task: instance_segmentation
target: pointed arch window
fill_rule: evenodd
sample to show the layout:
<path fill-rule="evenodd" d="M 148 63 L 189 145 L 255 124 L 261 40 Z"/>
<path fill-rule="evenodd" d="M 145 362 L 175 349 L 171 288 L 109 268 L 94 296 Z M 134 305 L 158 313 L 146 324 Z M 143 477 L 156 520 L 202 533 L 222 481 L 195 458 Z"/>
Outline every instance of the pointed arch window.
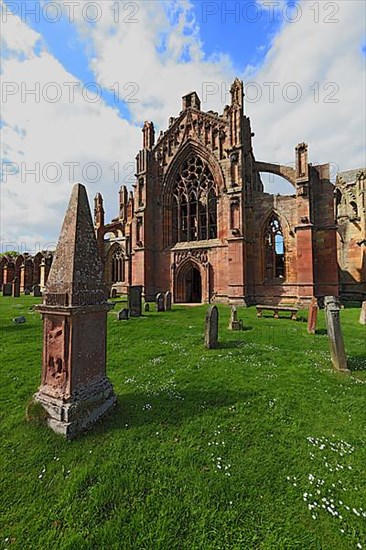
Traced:
<path fill-rule="evenodd" d="M 123 254 L 123 252 L 119 249 L 113 253 L 112 258 L 111 273 L 112 283 L 122 282 L 125 281 L 125 264 Z"/>
<path fill-rule="evenodd" d="M 264 238 L 264 248 L 265 252 L 264 256 L 265 260 L 265 277 L 267 280 L 280 279 L 285 279 L 285 247 L 284 238 L 280 222 L 276 215 L 272 215 L 269 219 L 265 229 Z"/>
<path fill-rule="evenodd" d="M 191 155 L 183 164 L 175 179 L 172 191 L 172 232 L 171 236 L 173 244 L 177 242 L 194 241 L 212 239 L 217 238 L 217 191 L 213 176 L 207 164 L 198 155 Z"/>

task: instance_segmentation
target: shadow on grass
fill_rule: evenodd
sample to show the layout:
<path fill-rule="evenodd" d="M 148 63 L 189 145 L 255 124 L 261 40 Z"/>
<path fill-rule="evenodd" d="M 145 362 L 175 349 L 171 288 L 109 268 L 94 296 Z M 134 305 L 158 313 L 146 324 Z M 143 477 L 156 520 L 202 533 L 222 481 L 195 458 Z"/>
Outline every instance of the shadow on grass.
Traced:
<path fill-rule="evenodd" d="M 359 371 L 366 371 L 366 355 L 361 355 L 363 356 L 358 356 L 348 357 L 347 362 L 348 363 L 348 367 L 352 372 Z"/>
<path fill-rule="evenodd" d="M 135 427 L 144 426 L 151 424 L 160 425 L 178 425 L 188 418 L 199 416 L 207 413 L 207 409 L 216 409 L 220 407 L 228 408 L 242 401 L 255 398 L 256 392 L 251 391 L 236 393 L 232 392 L 202 391 L 186 391 L 179 395 L 171 395 L 164 393 L 153 396 L 147 393 L 133 393 L 118 395 L 116 404 L 110 413 L 95 426 L 93 432 L 105 433 L 114 430 L 124 430 Z"/>
<path fill-rule="evenodd" d="M 218 347 L 215 349 L 236 349 L 240 347 L 244 341 L 245 340 L 228 340 L 230 341 L 225 341 L 221 342 L 220 340 L 218 343 Z"/>
<path fill-rule="evenodd" d="M 327 335 L 327 330 L 325 329 L 317 329 L 315 332 L 316 335 Z"/>

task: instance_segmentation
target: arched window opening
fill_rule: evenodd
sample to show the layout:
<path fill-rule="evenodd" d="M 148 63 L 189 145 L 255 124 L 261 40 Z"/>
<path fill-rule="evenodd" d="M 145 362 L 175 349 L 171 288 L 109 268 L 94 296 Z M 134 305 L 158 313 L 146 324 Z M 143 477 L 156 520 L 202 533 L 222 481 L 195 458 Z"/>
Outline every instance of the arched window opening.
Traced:
<path fill-rule="evenodd" d="M 267 280 L 271 280 L 275 278 L 284 279 L 285 277 L 285 252 L 284 239 L 280 223 L 276 216 L 272 215 L 266 227 L 264 238 L 265 254 L 265 276 Z"/>
<path fill-rule="evenodd" d="M 354 219 L 358 218 L 358 207 L 356 202 L 355 201 L 351 201 L 350 203 L 351 209 L 351 217 Z"/>
<path fill-rule="evenodd" d="M 208 166 L 200 157 L 192 155 L 185 161 L 176 177 L 172 192 L 172 243 L 213 239 L 217 237 L 217 196 L 215 183 L 211 172 Z"/>
<path fill-rule="evenodd" d="M 112 264 L 111 275 L 112 283 L 123 282 L 125 279 L 125 265 L 122 250 L 116 250 L 112 256 Z"/>

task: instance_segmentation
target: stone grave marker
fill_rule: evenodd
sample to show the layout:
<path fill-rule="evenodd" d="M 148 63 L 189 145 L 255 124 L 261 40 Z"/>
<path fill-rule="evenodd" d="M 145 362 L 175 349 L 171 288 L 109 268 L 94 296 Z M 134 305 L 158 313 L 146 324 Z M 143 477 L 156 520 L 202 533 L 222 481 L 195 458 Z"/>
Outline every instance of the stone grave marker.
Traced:
<path fill-rule="evenodd" d="M 20 316 L 13 318 L 13 323 L 16 324 L 22 324 L 26 322 L 26 318 L 23 316 Z"/>
<path fill-rule="evenodd" d="M 231 308 L 229 324 L 228 328 L 231 330 L 241 330 L 242 328 L 242 323 L 237 317 L 237 310 L 236 306 L 232 306 Z"/>
<path fill-rule="evenodd" d="M 31 293 L 29 289 L 30 288 L 25 288 L 24 291 L 24 295 L 30 295 Z"/>
<path fill-rule="evenodd" d="M 205 319 L 205 334 L 204 341 L 205 347 L 209 349 L 218 347 L 218 320 L 219 316 L 217 307 L 214 305 L 208 308 Z"/>
<path fill-rule="evenodd" d="M 112 298 L 117 298 L 117 290 L 116 288 L 113 288 L 111 289 L 110 298 L 114 299 Z"/>
<path fill-rule="evenodd" d="M 155 302 L 156 306 L 156 311 L 160 312 L 164 311 L 164 302 L 165 302 L 163 293 L 158 293 L 156 296 Z"/>
<path fill-rule="evenodd" d="M 324 300 L 325 312 L 328 337 L 330 348 L 332 362 L 335 369 L 344 372 L 350 372 L 347 365 L 342 330 L 340 322 L 340 306 L 339 299 L 334 296 L 326 296 Z"/>
<path fill-rule="evenodd" d="M 172 308 L 172 295 L 170 291 L 167 291 L 164 296 L 164 303 L 165 311 L 170 311 Z"/>
<path fill-rule="evenodd" d="M 34 398 L 46 411 L 48 425 L 55 431 L 70 439 L 91 426 L 115 404 L 116 398 L 111 383 L 106 376 L 106 357 L 107 313 L 111 306 L 107 301 L 107 290 L 103 281 L 103 268 L 95 235 L 86 189 L 82 184 L 75 184 L 73 188 L 46 286 L 43 303 L 34 307 L 43 316 L 44 343 L 41 385 Z"/>
<path fill-rule="evenodd" d="M 2 287 L 3 296 L 12 296 L 13 289 L 12 286 L 13 286 L 12 283 L 4 283 Z"/>
<path fill-rule="evenodd" d="M 147 312 L 151 311 L 150 310 L 150 306 L 149 303 L 145 303 L 144 307 L 144 311 Z"/>
<path fill-rule="evenodd" d="M 128 320 L 129 318 L 129 310 L 128 308 L 124 308 L 117 312 L 117 320 L 121 321 L 122 320 Z"/>
<path fill-rule="evenodd" d="M 142 286 L 138 285 L 130 286 L 128 290 L 128 300 L 130 315 L 132 317 L 138 317 L 142 315 Z"/>
<path fill-rule="evenodd" d="M 34 285 L 33 289 L 33 293 L 34 297 L 41 297 L 42 295 L 41 289 L 40 285 L 36 284 L 37 285 Z"/>
<path fill-rule="evenodd" d="M 360 314 L 359 323 L 363 325 L 366 325 L 366 301 L 363 301 L 362 303 L 361 310 Z"/>
<path fill-rule="evenodd" d="M 318 309 L 318 303 L 316 298 L 312 298 L 311 304 L 310 304 L 308 312 L 307 332 L 310 334 L 315 334 L 316 330 L 317 321 Z"/>
<path fill-rule="evenodd" d="M 18 278 L 19 277 L 15 277 L 12 284 L 12 293 L 13 297 L 20 297 L 20 282 Z"/>

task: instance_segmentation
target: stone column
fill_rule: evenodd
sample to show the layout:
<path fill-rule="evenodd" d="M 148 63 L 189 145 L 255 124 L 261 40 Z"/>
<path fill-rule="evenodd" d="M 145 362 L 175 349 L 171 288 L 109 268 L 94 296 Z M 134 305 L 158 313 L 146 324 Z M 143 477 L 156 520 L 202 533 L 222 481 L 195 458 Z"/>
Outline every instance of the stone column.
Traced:
<path fill-rule="evenodd" d="M 359 321 L 361 325 L 366 325 L 366 301 L 363 301 L 362 304 Z"/>
<path fill-rule="evenodd" d="M 331 357 L 334 368 L 337 370 L 345 372 L 350 372 L 347 365 L 342 331 L 340 321 L 340 304 L 338 298 L 334 296 L 326 296 L 324 300 L 327 330 L 330 347 Z"/>
<path fill-rule="evenodd" d="M 20 283 L 18 277 L 15 277 L 12 284 L 13 284 L 13 297 L 20 297 Z"/>
<path fill-rule="evenodd" d="M 309 307 L 308 314 L 307 332 L 310 334 L 315 334 L 316 330 L 317 319 L 318 309 L 317 299 L 313 298 Z"/>
<path fill-rule="evenodd" d="M 46 281 L 46 263 L 45 258 L 42 258 L 40 265 L 40 286 L 42 293 L 45 289 Z"/>
<path fill-rule="evenodd" d="M 33 398 L 42 405 L 48 415 L 47 423 L 55 431 L 69 438 L 74 438 L 82 431 L 88 428 L 114 405 L 116 398 L 111 384 L 106 375 L 106 332 L 107 312 L 112 306 L 106 302 L 107 290 L 103 283 L 103 269 L 94 231 L 93 224 L 85 187 L 77 183 L 73 189 L 47 283 L 43 304 L 36 307 L 43 317 L 44 329 L 42 375 L 40 388 Z"/>

